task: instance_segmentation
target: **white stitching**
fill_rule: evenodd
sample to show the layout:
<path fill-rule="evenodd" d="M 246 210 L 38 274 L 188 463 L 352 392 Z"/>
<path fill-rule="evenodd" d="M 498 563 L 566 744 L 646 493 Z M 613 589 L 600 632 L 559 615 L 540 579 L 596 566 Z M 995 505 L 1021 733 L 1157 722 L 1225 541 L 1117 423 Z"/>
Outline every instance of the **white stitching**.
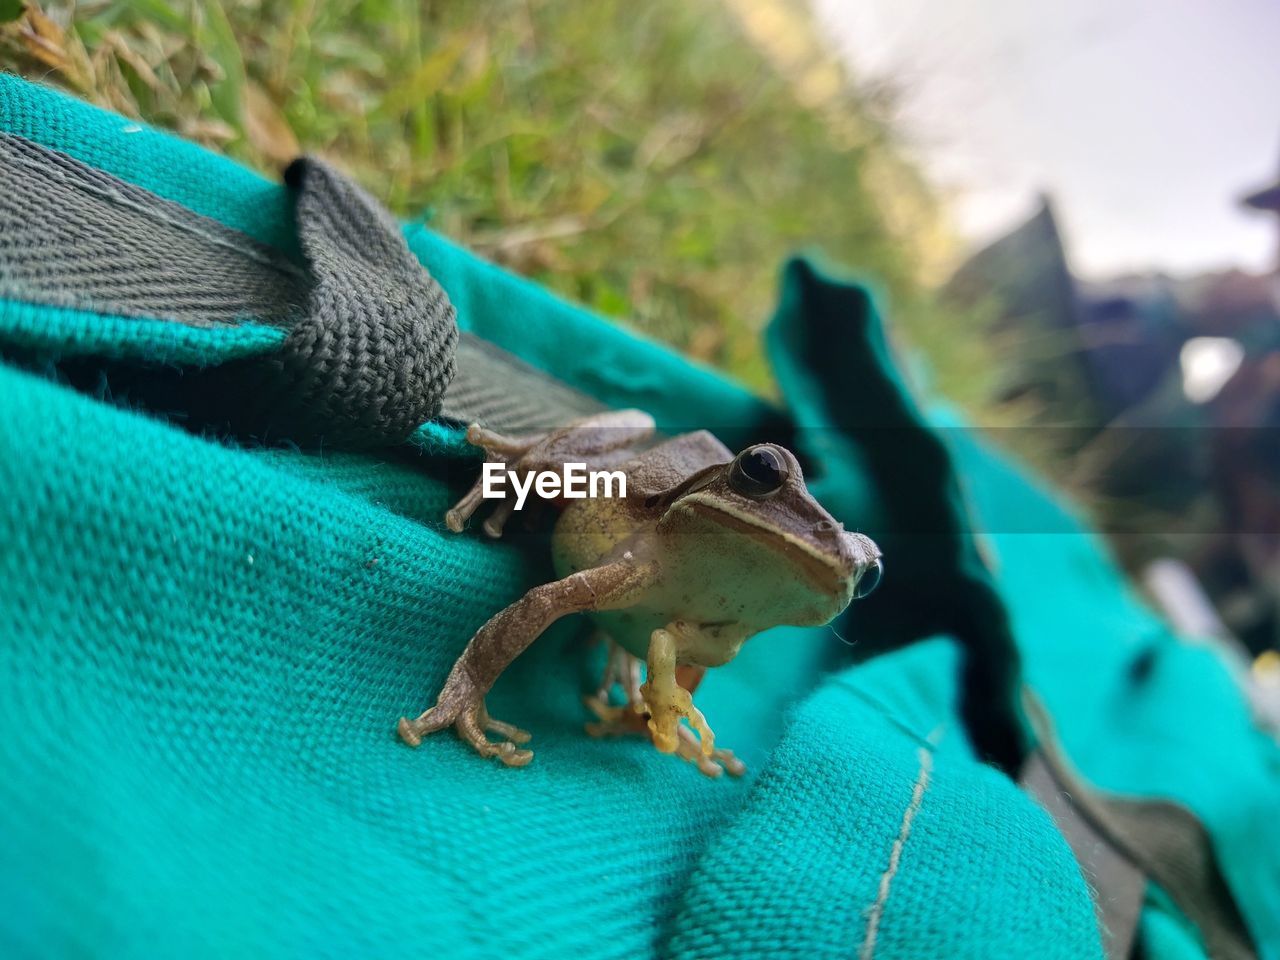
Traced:
<path fill-rule="evenodd" d="M 891 882 L 900 865 L 901 855 L 915 816 L 921 806 L 928 783 L 932 764 L 932 754 L 929 749 L 919 748 L 918 753 L 920 767 L 909 804 L 904 812 L 898 835 L 892 848 L 888 864 L 880 879 L 877 898 L 870 911 L 864 940 L 859 955 L 859 960 L 872 960 L 879 926 L 890 889 Z"/>

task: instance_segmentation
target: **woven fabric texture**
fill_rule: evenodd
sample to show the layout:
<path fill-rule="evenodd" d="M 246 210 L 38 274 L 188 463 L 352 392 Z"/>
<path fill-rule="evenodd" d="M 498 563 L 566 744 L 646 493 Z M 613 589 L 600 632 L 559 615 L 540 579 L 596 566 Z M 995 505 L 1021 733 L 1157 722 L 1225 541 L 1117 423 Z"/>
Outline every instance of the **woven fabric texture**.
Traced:
<path fill-rule="evenodd" d="M 310 158 L 294 161 L 284 176 L 295 192 L 299 242 L 311 276 L 307 307 L 283 345 L 282 369 L 266 381 L 278 416 L 286 407 L 285 428 L 304 442 L 319 436 L 336 446 L 363 448 L 404 441 L 420 425 L 437 414 L 456 369 L 455 351 L 458 337 L 455 310 L 441 286 L 407 249 L 398 225 L 365 191 L 321 162 Z"/>
<path fill-rule="evenodd" d="M 0 197 L 0 298 L 11 303 L 43 303 L 72 311 L 148 321 L 161 318 L 196 327 L 275 326 L 287 331 L 272 351 L 226 351 L 233 363 L 192 371 L 110 370 L 141 401 L 259 436 L 271 434 L 356 448 L 401 442 L 438 411 L 456 369 L 457 323 L 449 297 L 406 247 L 399 225 L 357 186 L 319 161 L 301 158 L 286 171 L 302 266 L 246 235 L 65 154 L 13 134 L 0 134 L 0 166 L 9 188 Z M 58 360 L 65 314 L 55 317 L 42 343 L 43 356 Z M 145 338 L 118 344 L 139 347 L 136 364 L 173 363 L 175 355 L 151 356 Z M 242 345 L 246 339 L 232 328 L 222 339 Z"/>
<path fill-rule="evenodd" d="M 411 751 L 395 739 L 394 718 L 426 705 L 469 636 L 492 613 L 550 575 L 545 537 L 520 535 L 500 543 L 444 531 L 441 512 L 475 474 L 448 430 L 418 429 L 418 446 L 353 453 L 328 446 L 269 450 L 212 441 L 61 382 L 0 365 L 0 699 L 0 807 L 9 829 L 0 850 L 0 956 L 180 956 L 717 957 L 1099 957 L 1090 896 L 1063 840 L 1033 801 L 976 756 L 962 704 L 973 689 L 966 665 L 988 650 L 974 636 L 1011 638 L 1081 770 L 1107 787 L 1181 800 L 1202 817 L 1263 957 L 1274 958 L 1274 857 L 1263 815 L 1280 779 L 1274 750 L 1253 733 L 1241 698 L 1210 653 L 1161 632 L 1091 537 L 1036 486 L 966 434 L 954 439 L 955 459 L 915 465 L 941 474 L 913 486 L 954 534 L 928 562 L 949 577 L 947 602 L 933 605 L 927 580 L 886 595 L 906 613 L 912 600 L 952 634 L 853 666 L 863 655 L 922 639 L 921 619 L 858 606 L 838 631 L 781 629 L 756 638 L 699 688 L 699 706 L 753 770 L 746 782 L 712 782 L 639 740 L 590 740 L 579 695 L 597 680 L 600 654 L 576 619 L 562 623 L 517 660 L 489 697 L 493 715 L 533 730 L 534 764 L 518 771 L 483 762 L 446 733 Z M 792 416 L 657 346 L 571 307 L 417 226 L 406 241 L 456 304 L 460 324 L 607 404 L 645 406 L 666 431 L 712 425 L 730 446 L 790 432 L 822 467 L 822 494 L 849 526 L 875 530 L 894 508 L 857 420 L 831 406 L 840 369 L 875 375 L 877 390 L 898 386 L 872 314 L 848 310 L 850 289 L 810 270 L 783 293 L 786 322 L 849 330 L 830 348 L 840 362 L 788 369 L 784 385 Z M 288 192 L 212 155 L 43 90 L 0 77 L 0 127 L 92 164 L 297 257 Z M 964 477 L 979 521 L 1001 562 L 981 583 L 1004 605 L 984 620 L 959 595 L 974 569 L 955 478 Z M 1197 947 L 1173 905 L 1153 897 L 1143 926 L 1158 957 Z M 131 322 L 85 314 L 64 335 L 107 342 L 135 335 Z M 1131 657 L 1156 643 L 1158 668 L 1144 680 L 1130 676 Z M 932 430 L 903 397 L 897 432 Z M 904 540 L 888 558 L 886 585 L 911 563 Z M 57 318 L 28 304 L 28 329 Z M 0 312 L 0 351 L 16 330 Z M 1008 675 L 994 671 L 991 689 L 1004 698 Z M 1246 850 L 1249 829 L 1265 840 Z"/>
<path fill-rule="evenodd" d="M 785 944 L 785 955 L 799 957 L 924 957 L 977 960 L 1000 956 L 1071 960 L 1099 956 L 1091 905 L 1079 895 L 1081 881 L 1063 841 L 1038 807 L 1027 805 L 1015 785 L 991 768 L 976 764 L 956 717 L 959 647 L 941 638 L 832 676 L 798 708 L 743 814 L 713 840 L 696 869 L 676 923 L 671 952 L 678 956 L 768 956 Z M 761 876 L 769 876 L 769 897 L 761 897 Z M 1010 854 L 1013 850 L 1039 851 L 1033 858 Z"/>
<path fill-rule="evenodd" d="M 0 192 L 0 296 L 134 317 L 175 319 L 186 325 L 217 326 L 254 322 L 286 328 L 303 307 L 306 272 L 287 258 L 243 234 L 67 156 L 15 135 L 0 134 L 0 172 L 7 188 Z"/>

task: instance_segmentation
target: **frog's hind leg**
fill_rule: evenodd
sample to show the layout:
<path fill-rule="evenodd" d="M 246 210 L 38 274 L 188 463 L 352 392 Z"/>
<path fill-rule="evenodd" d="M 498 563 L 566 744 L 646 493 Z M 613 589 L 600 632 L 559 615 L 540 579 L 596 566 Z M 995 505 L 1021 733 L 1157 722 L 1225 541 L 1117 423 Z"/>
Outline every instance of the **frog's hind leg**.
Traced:
<path fill-rule="evenodd" d="M 610 638 L 606 637 L 609 650 L 607 663 L 597 695 L 601 699 L 607 700 L 609 692 L 615 684 L 621 687 L 627 699 L 627 706 L 634 707 L 641 702 L 639 690 L 641 683 L 641 663 L 638 659 Z"/>
<path fill-rule="evenodd" d="M 651 635 L 647 660 L 647 677 L 640 690 L 649 714 L 648 725 L 656 748 L 663 753 L 676 753 L 679 743 L 678 729 L 683 718 L 699 733 L 702 752 L 709 757 L 714 748 L 714 734 L 700 710 L 693 704 L 691 694 L 678 683 L 676 672 L 682 633 L 689 629 L 682 621 L 674 621 L 665 628 L 655 629 Z"/>
<path fill-rule="evenodd" d="M 525 455 L 545 437 L 541 434 L 507 436 L 487 429 L 478 424 L 473 424 L 467 428 L 467 442 L 484 450 L 489 462 L 512 463 Z M 461 532 L 470 518 L 483 502 L 484 483 L 482 474 L 475 482 L 469 491 L 445 515 L 446 526 L 453 532 Z M 501 535 L 502 526 L 510 512 L 498 518 L 497 513 L 486 524 L 486 532 L 496 537 Z M 488 529 L 496 518 L 496 534 Z"/>
<path fill-rule="evenodd" d="M 648 414 L 637 410 L 618 410 L 604 412 L 579 419 L 560 429 L 541 434 L 506 436 L 473 423 L 467 430 L 468 442 L 484 450 L 486 461 L 505 464 L 509 470 L 522 477 L 545 470 L 562 470 L 567 462 L 582 463 L 588 471 L 615 466 L 629 455 L 633 447 L 652 436 L 656 424 Z M 483 474 L 463 498 L 446 513 L 445 520 L 450 531 L 460 532 L 484 500 Z M 484 527 L 485 532 L 495 538 L 500 537 L 514 507 L 515 494 L 509 490 Z"/>
<path fill-rule="evenodd" d="M 641 662 L 607 636 L 608 660 L 596 693 L 583 697 L 584 703 L 596 717 L 597 721 L 586 724 L 586 732 L 593 737 L 607 737 L 631 734 L 647 735 L 645 706 L 639 691 L 641 683 Z M 609 702 L 610 693 L 615 684 L 622 688 L 626 701 L 624 705 L 614 705 Z"/>

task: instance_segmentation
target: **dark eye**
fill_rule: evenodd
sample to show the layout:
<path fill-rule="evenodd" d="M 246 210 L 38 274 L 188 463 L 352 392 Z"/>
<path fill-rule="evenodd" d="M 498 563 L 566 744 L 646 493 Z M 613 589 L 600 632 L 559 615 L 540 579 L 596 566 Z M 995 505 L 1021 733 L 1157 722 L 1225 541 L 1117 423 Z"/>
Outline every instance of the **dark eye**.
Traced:
<path fill-rule="evenodd" d="M 756 499 L 762 499 L 776 493 L 788 479 L 789 469 L 778 449 L 768 445 L 760 445 L 745 450 L 736 457 L 730 468 L 728 479 L 730 487 L 738 493 Z"/>
<path fill-rule="evenodd" d="M 854 594 L 855 599 L 861 599 L 871 594 L 881 582 L 883 575 L 883 563 L 878 557 L 860 576 L 855 587 Z"/>

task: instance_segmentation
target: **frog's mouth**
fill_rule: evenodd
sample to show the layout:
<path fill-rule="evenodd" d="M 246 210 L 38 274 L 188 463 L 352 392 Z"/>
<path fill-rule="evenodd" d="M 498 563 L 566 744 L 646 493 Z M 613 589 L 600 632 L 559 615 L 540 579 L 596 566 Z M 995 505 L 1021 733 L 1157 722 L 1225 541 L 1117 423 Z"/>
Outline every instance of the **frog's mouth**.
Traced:
<path fill-rule="evenodd" d="M 695 493 L 682 499 L 680 504 L 707 515 L 713 514 L 717 522 L 740 533 L 760 539 L 762 534 L 767 534 L 767 546 L 801 569 L 806 578 L 822 591 L 829 594 L 836 602 L 836 607 L 831 616 L 835 616 L 851 602 L 855 585 L 857 565 L 852 553 L 842 541 L 833 553 L 800 537 L 762 521 L 748 512 L 737 510 L 725 502 L 711 499 Z"/>

